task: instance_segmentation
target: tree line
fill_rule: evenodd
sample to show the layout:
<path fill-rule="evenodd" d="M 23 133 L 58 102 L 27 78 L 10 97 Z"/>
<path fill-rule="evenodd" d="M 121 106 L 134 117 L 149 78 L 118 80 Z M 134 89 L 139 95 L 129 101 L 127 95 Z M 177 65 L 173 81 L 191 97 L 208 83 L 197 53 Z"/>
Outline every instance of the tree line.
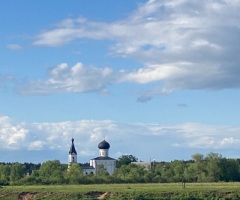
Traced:
<path fill-rule="evenodd" d="M 124 155 L 119 157 L 117 161 L 117 168 L 112 175 L 108 174 L 103 165 L 99 165 L 96 174 L 92 174 L 84 175 L 82 171 L 82 166 L 85 164 L 74 164 L 68 169 L 68 164 L 63 164 L 58 160 L 51 160 L 41 163 L 43 164 L 23 163 L 0 163 L 0 185 L 14 185 L 53 184 L 90 184 L 113 183 L 161 183 L 182 182 L 184 187 L 185 182 L 217 182 L 222 181 L 229 182 L 240 181 L 240 159 L 233 159 L 222 157 L 221 154 L 211 152 L 205 156 L 205 155 L 197 153 L 191 156 L 192 160 L 176 160 L 169 162 L 152 162 L 149 170 L 142 166 L 131 164 L 139 159 L 132 155 Z"/>

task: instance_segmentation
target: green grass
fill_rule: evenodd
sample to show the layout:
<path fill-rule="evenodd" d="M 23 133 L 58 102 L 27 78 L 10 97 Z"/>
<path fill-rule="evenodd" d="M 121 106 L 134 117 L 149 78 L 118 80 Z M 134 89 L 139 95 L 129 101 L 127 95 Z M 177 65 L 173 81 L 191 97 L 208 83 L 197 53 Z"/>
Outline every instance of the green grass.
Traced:
<path fill-rule="evenodd" d="M 170 184 L 118 184 L 84 185 L 55 185 L 27 186 L 5 186 L 0 188 L 0 199 L 21 199 L 22 196 L 27 197 L 30 199 L 47 199 L 96 199 L 102 194 L 106 193 L 105 199 L 170 199 L 234 199 L 240 199 L 240 183 L 187 183 L 185 189 L 182 188 L 180 183 L 172 183 Z"/>

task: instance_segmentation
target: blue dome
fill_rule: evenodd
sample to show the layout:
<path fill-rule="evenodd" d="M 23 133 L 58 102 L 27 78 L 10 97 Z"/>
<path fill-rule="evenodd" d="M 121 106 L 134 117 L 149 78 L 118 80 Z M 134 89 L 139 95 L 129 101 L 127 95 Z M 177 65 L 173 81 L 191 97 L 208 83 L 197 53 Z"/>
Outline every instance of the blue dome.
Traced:
<path fill-rule="evenodd" d="M 101 149 L 109 149 L 110 148 L 110 144 L 104 140 L 98 144 L 98 148 Z"/>

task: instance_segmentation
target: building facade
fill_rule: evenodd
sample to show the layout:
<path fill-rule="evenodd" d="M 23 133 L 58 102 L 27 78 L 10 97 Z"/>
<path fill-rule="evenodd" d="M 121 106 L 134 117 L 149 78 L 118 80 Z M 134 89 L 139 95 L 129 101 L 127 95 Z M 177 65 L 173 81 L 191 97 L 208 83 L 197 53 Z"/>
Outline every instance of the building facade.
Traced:
<path fill-rule="evenodd" d="M 100 167 L 101 165 L 101 169 L 103 166 L 104 168 L 110 175 L 113 174 L 116 168 L 116 159 L 109 157 L 109 151 L 110 145 L 107 141 L 103 140 L 98 144 L 99 152 L 99 156 L 95 158 L 91 159 L 89 165 L 86 165 L 82 166 L 83 174 L 87 175 L 88 174 L 97 174 Z M 77 153 L 74 144 L 74 139 L 72 139 L 72 142 L 68 157 L 68 166 L 69 168 L 72 164 L 76 164 L 77 162 Z"/>
<path fill-rule="evenodd" d="M 99 165 L 100 166 L 101 164 L 107 172 L 111 175 L 115 171 L 116 167 L 116 160 L 110 157 L 109 156 L 109 152 L 110 144 L 106 141 L 104 140 L 98 144 L 99 152 L 99 157 L 94 158 L 90 160 L 90 165 L 88 166 L 84 166 L 82 167 L 84 175 L 85 174 L 97 174 Z"/>
<path fill-rule="evenodd" d="M 68 168 L 73 164 L 77 164 L 77 152 L 74 145 L 74 139 L 72 138 L 71 142 L 72 140 L 72 142 L 68 156 Z"/>

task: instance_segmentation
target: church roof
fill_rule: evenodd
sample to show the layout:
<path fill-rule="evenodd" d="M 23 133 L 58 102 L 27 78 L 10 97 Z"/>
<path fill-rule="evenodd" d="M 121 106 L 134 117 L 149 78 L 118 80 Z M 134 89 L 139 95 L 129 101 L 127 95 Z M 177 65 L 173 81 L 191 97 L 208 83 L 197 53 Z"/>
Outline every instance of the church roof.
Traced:
<path fill-rule="evenodd" d="M 98 144 L 98 148 L 101 149 L 109 149 L 110 148 L 110 144 L 104 140 Z"/>
<path fill-rule="evenodd" d="M 116 159 L 109 157 L 105 157 L 101 156 L 99 157 L 94 158 L 91 160 L 116 160 Z"/>
<path fill-rule="evenodd" d="M 72 144 L 70 149 L 69 154 L 74 154 L 72 153 L 77 154 L 74 144 L 74 139 L 72 137 Z"/>
<path fill-rule="evenodd" d="M 94 167 L 89 165 L 90 166 L 85 165 L 81 167 L 83 168 L 81 169 L 96 169 Z"/>

